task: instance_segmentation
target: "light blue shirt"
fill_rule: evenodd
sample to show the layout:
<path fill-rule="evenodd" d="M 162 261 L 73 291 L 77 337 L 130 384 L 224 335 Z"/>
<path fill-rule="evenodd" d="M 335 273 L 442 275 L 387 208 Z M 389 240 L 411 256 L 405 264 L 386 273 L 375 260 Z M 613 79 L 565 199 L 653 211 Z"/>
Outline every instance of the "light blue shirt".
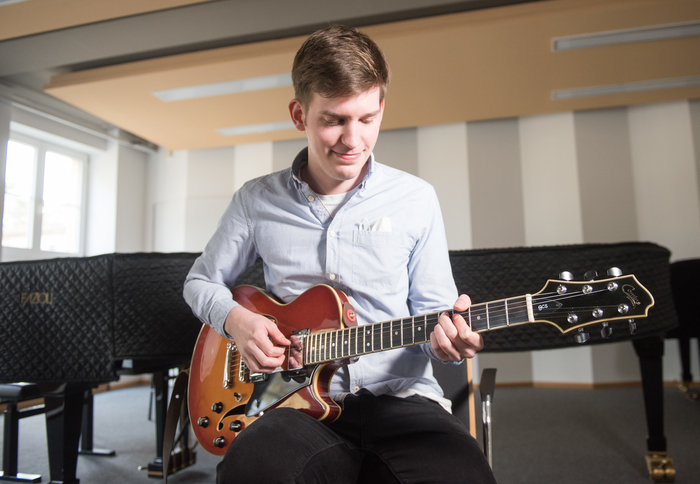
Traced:
<path fill-rule="evenodd" d="M 437 311 L 451 308 L 457 299 L 457 290 L 452 275 L 442 217 L 436 193 L 431 185 L 419 178 L 376 162 L 371 155 L 366 176 L 332 218 L 315 193 L 299 178 L 299 170 L 308 160 L 305 148 L 296 158 L 291 168 L 249 181 L 235 193 L 216 230 L 201 256 L 196 260 L 185 282 L 184 295 L 195 315 L 225 337 L 223 325 L 229 312 L 235 305 L 229 289 L 235 285 L 237 277 L 259 257 L 263 260 L 267 289 L 287 303 L 315 284 L 326 284 L 345 292 L 356 310 L 360 325 Z M 433 375 L 429 357 L 436 358 L 430 343 L 365 355 L 355 363 L 341 368 L 332 379 L 330 394 L 336 396 L 364 388 L 376 395 L 416 393 L 444 395 Z"/>

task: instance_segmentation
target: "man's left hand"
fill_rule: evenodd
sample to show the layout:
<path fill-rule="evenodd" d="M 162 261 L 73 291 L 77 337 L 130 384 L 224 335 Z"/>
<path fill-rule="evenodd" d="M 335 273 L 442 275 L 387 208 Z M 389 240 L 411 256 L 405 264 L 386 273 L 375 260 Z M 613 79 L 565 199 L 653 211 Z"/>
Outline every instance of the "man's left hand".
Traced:
<path fill-rule="evenodd" d="M 460 361 L 465 358 L 472 358 L 477 352 L 483 348 L 483 339 L 480 334 L 473 332 L 463 317 L 456 312 L 463 312 L 467 310 L 471 304 L 470 298 L 466 295 L 460 295 L 454 306 L 455 314 L 451 320 L 447 313 L 442 314 L 439 319 L 439 324 L 434 329 L 430 336 L 431 344 L 438 358 L 444 361 Z"/>

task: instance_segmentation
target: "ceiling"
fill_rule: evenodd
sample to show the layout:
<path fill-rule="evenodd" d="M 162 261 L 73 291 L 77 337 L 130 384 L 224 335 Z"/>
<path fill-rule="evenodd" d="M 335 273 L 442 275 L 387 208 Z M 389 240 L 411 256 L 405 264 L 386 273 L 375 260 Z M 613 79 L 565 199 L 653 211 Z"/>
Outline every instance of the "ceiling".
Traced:
<path fill-rule="evenodd" d="M 357 26 L 374 38 L 386 54 L 393 71 L 382 128 L 391 129 L 594 108 L 700 98 L 700 37 L 694 28 L 700 25 L 700 3 L 696 0 L 632 0 L 464 1 L 415 0 L 355 1 L 222 0 L 216 1 L 169 0 L 112 2 L 98 12 L 85 7 L 90 0 L 31 0 L 0 7 L 0 81 L 14 93 L 16 104 L 30 100 L 102 130 L 115 126 L 168 149 L 192 149 L 295 138 L 303 135 L 285 125 L 293 89 L 283 81 L 281 86 L 164 102 L 153 94 L 168 89 L 235 82 L 233 87 L 270 76 L 288 76 L 294 54 L 307 34 L 332 21 Z M 664 39 L 639 41 L 633 34 L 612 45 L 554 50 L 553 39 L 596 33 L 645 28 L 669 25 L 687 30 Z M 622 93 L 587 93 L 580 88 L 622 86 Z M 47 9 L 59 5 L 61 13 L 74 8 L 76 15 L 46 15 Z M 246 128 L 249 134 L 222 135 L 223 128 Z M 25 20 L 42 12 L 43 23 Z M 673 80 L 669 86 L 658 86 L 658 80 Z M 260 132 L 262 126 L 282 129 Z M 48 96 L 38 94 L 43 85 Z"/>

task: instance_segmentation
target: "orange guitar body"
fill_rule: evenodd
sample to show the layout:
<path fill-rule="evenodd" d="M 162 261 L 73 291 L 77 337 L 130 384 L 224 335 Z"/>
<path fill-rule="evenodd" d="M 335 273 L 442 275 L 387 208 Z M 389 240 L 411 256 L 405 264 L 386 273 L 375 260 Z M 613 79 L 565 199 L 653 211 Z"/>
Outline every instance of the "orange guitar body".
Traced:
<path fill-rule="evenodd" d="M 241 360 L 234 342 L 222 337 L 209 326 L 204 325 L 198 338 L 191 362 L 188 393 L 189 415 L 195 435 L 202 446 L 212 454 L 223 455 L 239 433 L 254 422 L 263 412 L 280 407 L 295 408 L 319 420 L 331 422 L 339 417 L 341 409 L 329 394 L 329 385 L 333 374 L 345 363 L 335 362 L 306 368 L 303 375 L 290 378 L 288 372 L 278 372 L 267 375 L 268 380 L 252 383 L 256 376 L 241 368 Z M 232 291 L 233 299 L 246 308 L 273 320 L 284 335 L 290 340 L 294 331 L 308 329 L 314 332 L 339 329 L 352 324 L 354 318 L 343 318 L 344 312 L 350 308 L 346 294 L 324 285 L 311 288 L 289 304 L 282 304 L 272 296 L 252 286 L 239 286 Z M 288 351 L 282 369 L 288 370 Z M 260 410 L 251 415 L 250 407 Z"/>

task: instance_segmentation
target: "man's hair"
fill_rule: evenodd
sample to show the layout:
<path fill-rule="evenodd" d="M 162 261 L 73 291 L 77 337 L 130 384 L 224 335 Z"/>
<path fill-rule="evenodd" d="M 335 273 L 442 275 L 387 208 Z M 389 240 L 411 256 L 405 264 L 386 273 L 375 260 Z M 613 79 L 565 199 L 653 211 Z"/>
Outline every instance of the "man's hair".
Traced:
<path fill-rule="evenodd" d="M 295 97 L 304 107 L 308 107 L 313 93 L 328 98 L 356 95 L 376 87 L 380 87 L 380 101 L 384 99 L 390 75 L 389 66 L 382 52 L 372 39 L 353 28 L 337 25 L 333 25 L 311 35 L 304 43 L 296 54 L 292 70 L 292 78 L 295 91 Z"/>

